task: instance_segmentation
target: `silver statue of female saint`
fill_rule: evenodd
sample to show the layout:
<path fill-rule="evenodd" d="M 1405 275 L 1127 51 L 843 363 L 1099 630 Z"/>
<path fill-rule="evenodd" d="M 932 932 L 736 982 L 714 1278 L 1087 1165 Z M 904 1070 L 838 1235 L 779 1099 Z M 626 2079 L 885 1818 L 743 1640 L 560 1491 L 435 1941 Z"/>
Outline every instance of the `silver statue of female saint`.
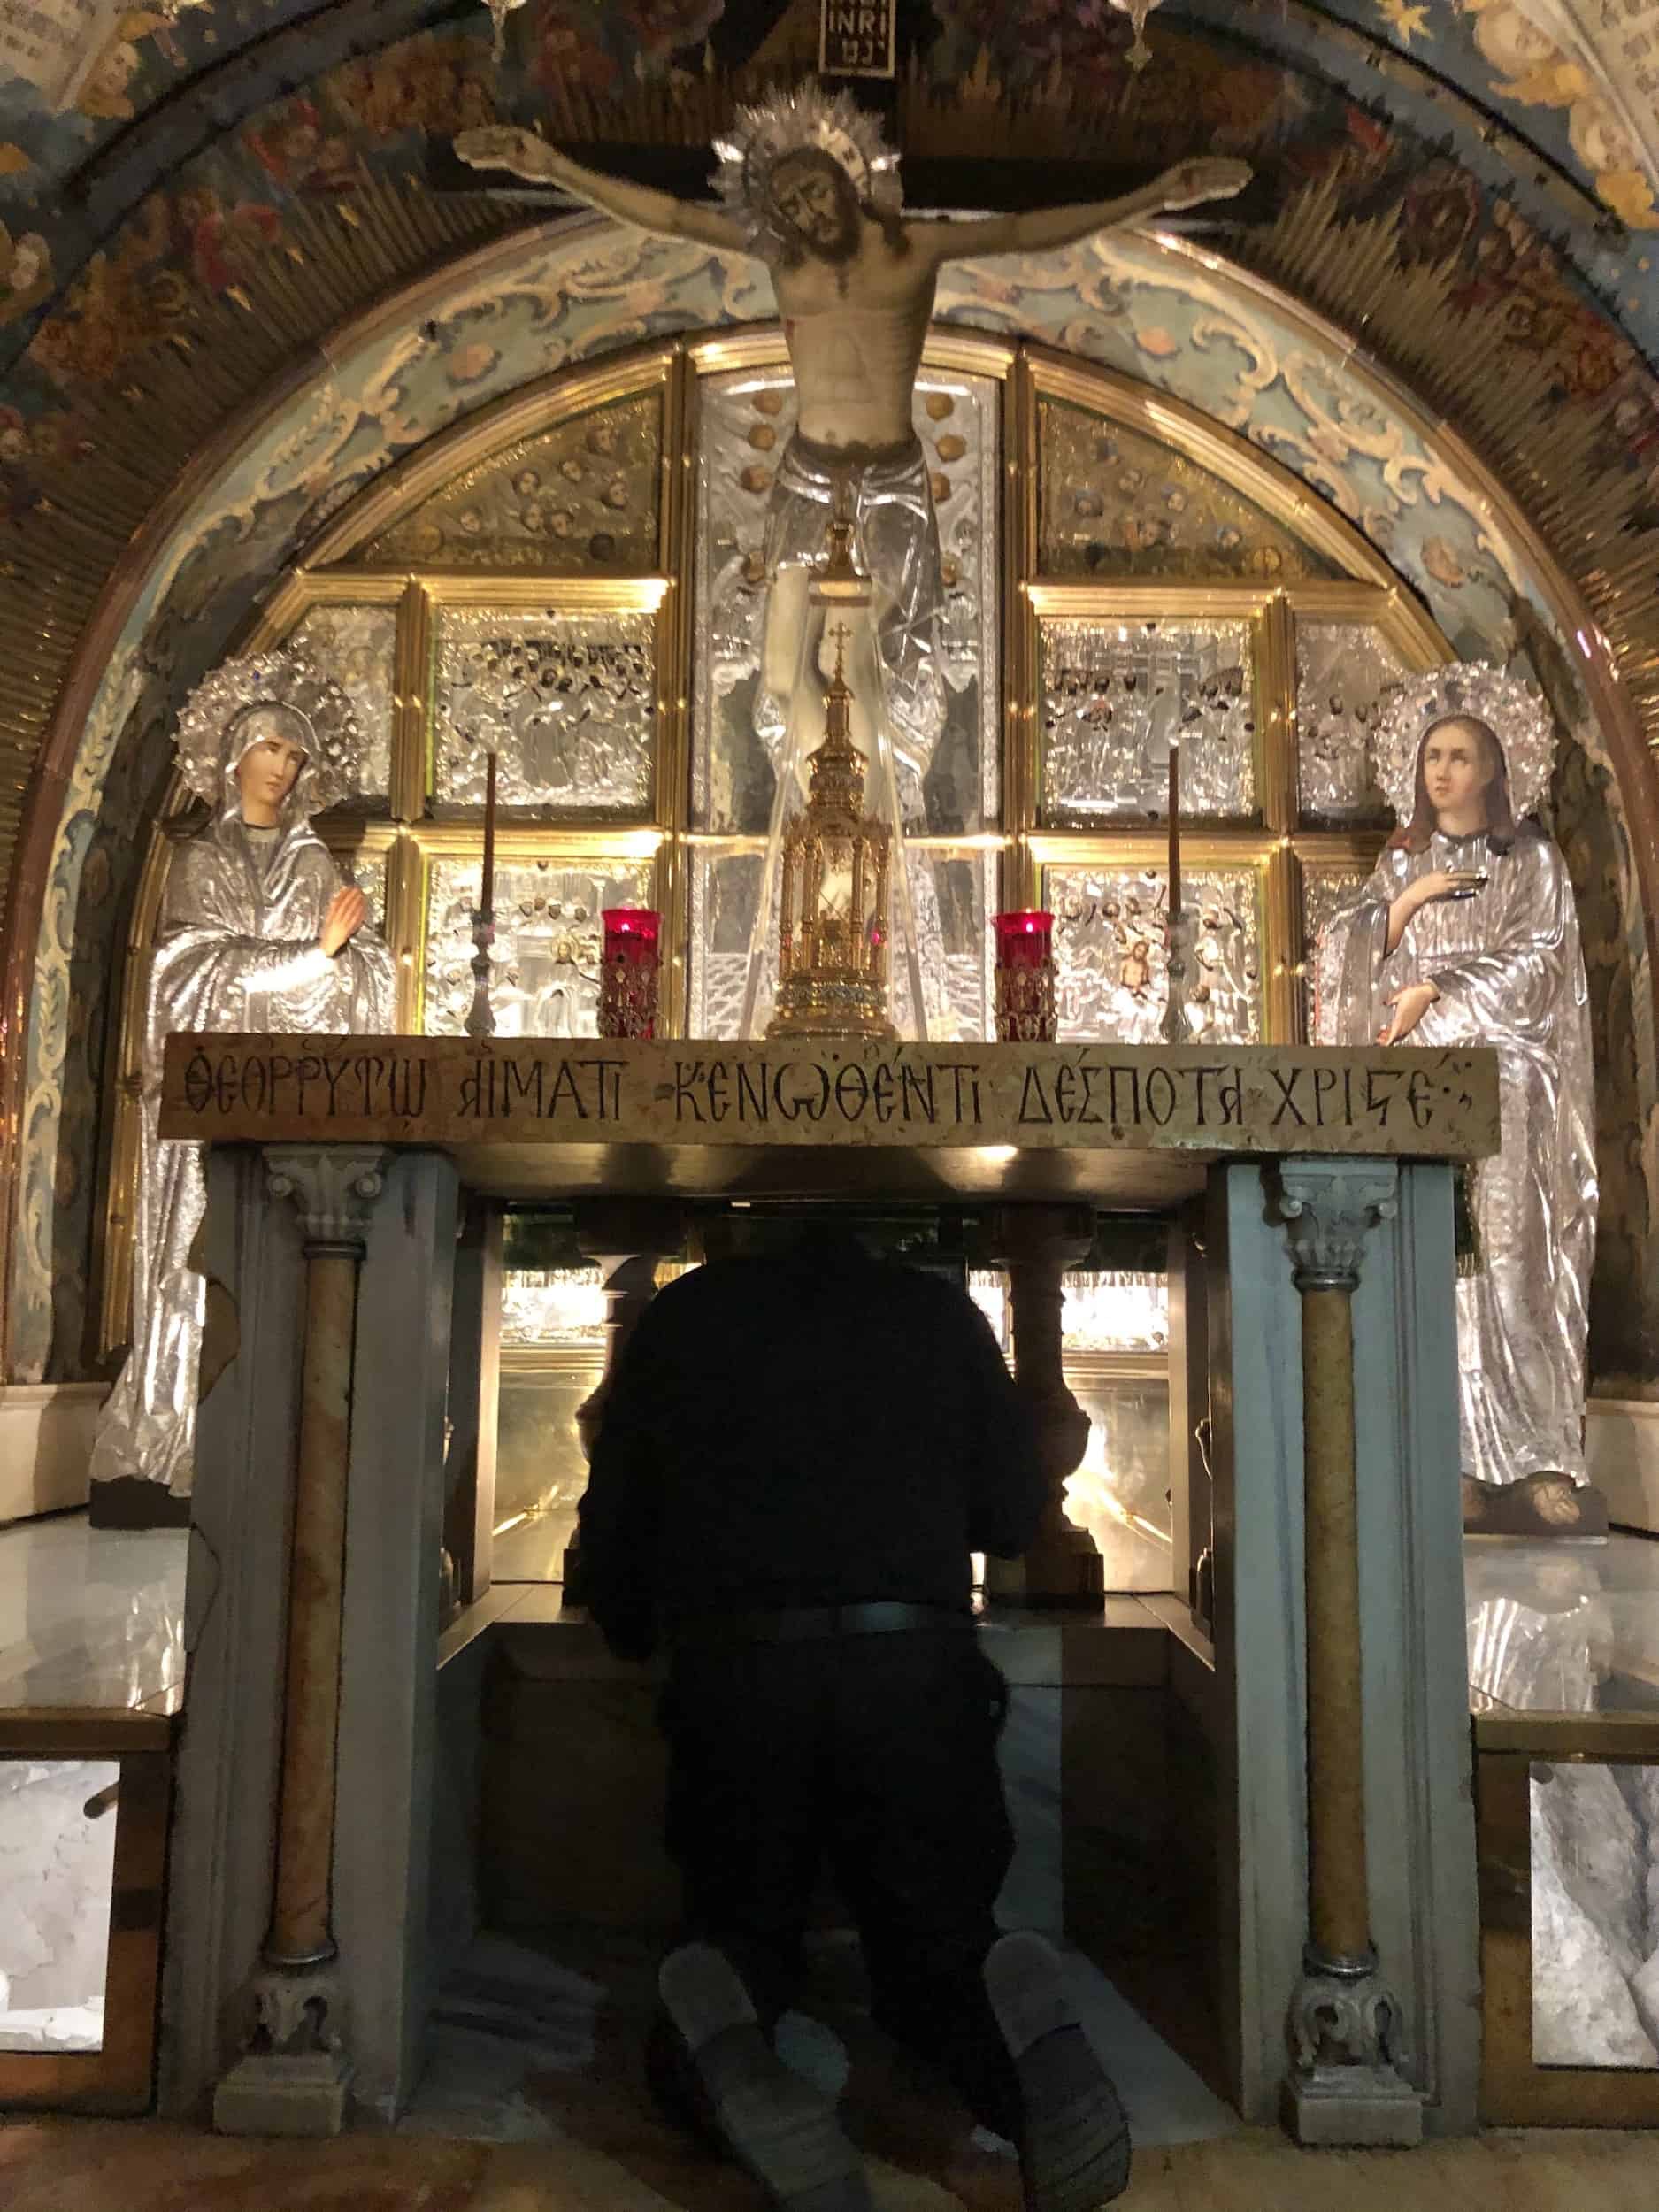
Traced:
<path fill-rule="evenodd" d="M 1606 1524 L 1586 1482 L 1583 1431 L 1587 1306 L 1598 1198 L 1587 988 L 1573 894 L 1562 856 L 1532 814 L 1547 790 L 1555 750 L 1555 726 L 1542 696 L 1522 680 L 1478 663 L 1420 677 L 1394 688 L 1377 726 L 1378 775 L 1401 823 L 1368 884 L 1326 922 L 1317 948 L 1315 1030 L 1320 1043 L 1494 1047 L 1499 1063 L 1502 1150 L 1475 1171 L 1470 1195 L 1474 1248 L 1456 1285 L 1461 1446 L 1466 1525 L 1474 1532 L 1586 1533 Z"/>
<path fill-rule="evenodd" d="M 393 1022 L 394 969 L 388 949 L 367 923 L 364 895 L 344 882 L 309 818 L 349 790 L 359 739 L 347 694 L 298 652 L 279 651 L 226 663 L 195 690 L 180 719 L 176 754 L 184 781 L 210 810 L 206 823 L 173 851 L 150 970 L 142 1041 L 140 1156 L 133 1261 L 132 1350 L 101 1416 L 89 1471 L 96 1481 L 137 1478 L 183 1495 L 189 1491 L 206 1286 L 192 1259 L 206 1201 L 201 1146 L 158 1136 L 164 1042 L 176 1033 L 383 1033 Z"/>

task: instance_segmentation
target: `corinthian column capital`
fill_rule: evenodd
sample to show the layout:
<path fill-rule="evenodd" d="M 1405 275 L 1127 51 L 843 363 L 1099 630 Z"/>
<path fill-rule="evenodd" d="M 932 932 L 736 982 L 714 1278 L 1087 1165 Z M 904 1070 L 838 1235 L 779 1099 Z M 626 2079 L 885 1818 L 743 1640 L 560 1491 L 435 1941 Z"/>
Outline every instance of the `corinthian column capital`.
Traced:
<path fill-rule="evenodd" d="M 382 1189 L 388 1153 L 383 1147 L 320 1144 L 265 1148 L 268 1193 L 274 1198 L 291 1198 L 298 1213 L 307 1255 L 332 1251 L 361 1256 L 365 1248 L 373 1203 Z"/>
<path fill-rule="evenodd" d="M 1285 1160 L 1279 1174 L 1279 1206 L 1289 1232 L 1294 1281 L 1299 1291 L 1356 1288 L 1367 1233 L 1396 1211 L 1398 1169 L 1392 1160 L 1297 1157 Z"/>

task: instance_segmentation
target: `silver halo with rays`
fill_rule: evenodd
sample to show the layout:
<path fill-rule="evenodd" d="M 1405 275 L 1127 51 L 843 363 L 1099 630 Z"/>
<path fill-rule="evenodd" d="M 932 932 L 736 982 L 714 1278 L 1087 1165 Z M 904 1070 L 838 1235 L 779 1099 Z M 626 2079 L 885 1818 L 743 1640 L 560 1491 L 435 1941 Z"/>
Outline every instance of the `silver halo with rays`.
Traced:
<path fill-rule="evenodd" d="M 1556 750 L 1556 724 L 1545 698 L 1534 685 L 1483 661 L 1445 665 L 1391 686 L 1384 695 L 1374 741 L 1374 760 L 1379 784 L 1401 825 L 1409 822 L 1414 810 L 1417 752 L 1425 733 L 1435 723 L 1457 715 L 1471 716 L 1490 726 L 1502 749 L 1508 771 L 1511 809 L 1517 820 L 1538 809 L 1548 787 Z"/>
<path fill-rule="evenodd" d="M 312 732 L 313 741 L 289 801 L 307 818 L 338 803 L 354 789 L 362 740 L 353 705 L 343 687 L 300 649 L 279 649 L 262 654 L 228 659 L 194 688 L 179 717 L 174 753 L 182 779 L 192 794 L 215 808 L 224 803 L 226 773 L 235 765 L 228 753 L 235 728 L 250 708 L 283 707 L 300 715 Z"/>
<path fill-rule="evenodd" d="M 761 104 L 739 108 L 732 131 L 714 142 L 719 162 L 716 182 L 727 210 L 747 232 L 752 248 L 788 243 L 771 205 L 769 181 L 773 168 L 787 155 L 810 148 L 830 155 L 848 177 L 860 200 L 884 214 L 896 215 L 903 205 L 897 153 L 885 142 L 878 119 L 862 111 L 844 88 L 831 95 L 810 81 L 791 91 L 775 90 Z"/>

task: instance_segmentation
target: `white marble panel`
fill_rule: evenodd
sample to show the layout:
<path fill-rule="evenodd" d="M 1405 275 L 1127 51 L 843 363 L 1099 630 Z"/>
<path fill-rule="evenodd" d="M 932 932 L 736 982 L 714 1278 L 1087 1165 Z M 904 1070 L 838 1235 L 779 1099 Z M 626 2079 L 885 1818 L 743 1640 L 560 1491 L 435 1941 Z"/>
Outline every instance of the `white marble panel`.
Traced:
<path fill-rule="evenodd" d="M 102 2047 L 116 1817 L 110 1792 L 119 1783 L 119 1767 L 111 1761 L 0 1759 L 0 2051 L 96 2051 Z"/>

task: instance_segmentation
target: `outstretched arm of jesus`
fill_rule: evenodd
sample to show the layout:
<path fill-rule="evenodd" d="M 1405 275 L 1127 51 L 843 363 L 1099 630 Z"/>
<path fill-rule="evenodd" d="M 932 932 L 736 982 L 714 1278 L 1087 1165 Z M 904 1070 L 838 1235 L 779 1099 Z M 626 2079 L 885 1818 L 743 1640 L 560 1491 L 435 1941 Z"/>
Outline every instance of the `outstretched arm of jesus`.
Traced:
<path fill-rule="evenodd" d="M 966 221 L 918 222 L 910 227 L 913 242 L 936 265 L 955 259 L 1015 252 L 1041 252 L 1055 250 L 1148 215 L 1169 212 L 1239 193 L 1249 180 L 1252 171 L 1244 162 L 1224 157 L 1207 157 L 1179 163 L 1141 190 L 1116 199 Z"/>
<path fill-rule="evenodd" d="M 723 248 L 748 251 L 748 240 L 740 224 L 716 210 L 590 169 L 557 150 L 529 130 L 510 126 L 493 126 L 463 132 L 454 141 L 456 154 L 471 166 L 503 169 L 529 181 L 553 183 L 602 211 L 656 235 L 692 240 Z"/>

